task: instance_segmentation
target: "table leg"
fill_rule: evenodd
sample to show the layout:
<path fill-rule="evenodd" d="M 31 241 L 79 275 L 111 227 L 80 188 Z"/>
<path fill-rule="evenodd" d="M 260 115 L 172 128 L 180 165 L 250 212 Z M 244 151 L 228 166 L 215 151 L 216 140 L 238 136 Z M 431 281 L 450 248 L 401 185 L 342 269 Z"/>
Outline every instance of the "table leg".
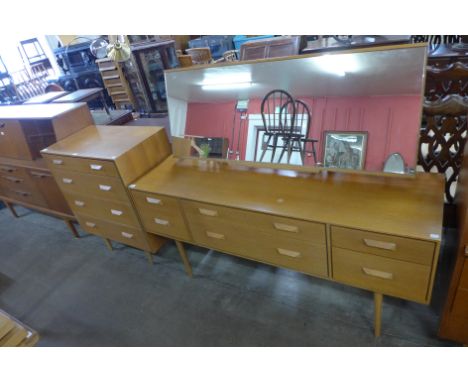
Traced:
<path fill-rule="evenodd" d="M 146 251 L 144 252 L 147 258 L 149 263 L 152 265 L 154 264 L 153 259 L 153 255 L 149 252 Z"/>
<path fill-rule="evenodd" d="M 3 202 L 10 211 L 15 218 L 18 218 L 19 217 L 15 209 L 14 210 L 14 206 L 11 203 L 4 201 Z"/>
<path fill-rule="evenodd" d="M 109 250 L 109 251 L 113 251 L 113 249 L 112 244 L 110 240 L 106 238 L 103 238 L 104 242 L 105 242 L 106 246 Z"/>
<path fill-rule="evenodd" d="M 78 231 L 77 232 L 76 228 L 73 223 L 69 220 L 64 220 L 65 223 L 74 236 L 74 237 L 78 238 L 80 237 Z"/>
<path fill-rule="evenodd" d="M 182 242 L 175 240 L 176 245 L 180 256 L 183 262 L 186 273 L 191 277 L 192 277 L 192 270 L 191 265 L 188 258 L 184 247 Z"/>
<path fill-rule="evenodd" d="M 106 112 L 109 117 L 111 116 L 110 111 L 105 99 L 103 92 L 100 93 L 101 100 L 103 104 L 103 106 Z"/>
<path fill-rule="evenodd" d="M 374 335 L 378 338 L 381 334 L 381 317 L 382 307 L 383 295 L 380 293 L 375 292 L 374 295 Z"/>

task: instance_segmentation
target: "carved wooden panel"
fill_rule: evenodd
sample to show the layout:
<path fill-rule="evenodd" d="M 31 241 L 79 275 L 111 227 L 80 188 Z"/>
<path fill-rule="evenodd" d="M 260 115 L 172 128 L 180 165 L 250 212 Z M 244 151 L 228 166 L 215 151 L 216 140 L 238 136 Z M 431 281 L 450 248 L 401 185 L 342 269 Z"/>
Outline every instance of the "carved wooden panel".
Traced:
<path fill-rule="evenodd" d="M 460 62 L 455 62 L 444 67 L 428 66 L 427 71 L 426 88 L 425 93 L 426 99 L 433 101 L 438 100 L 450 94 L 457 94 L 463 96 L 468 96 L 468 64 Z"/>
<path fill-rule="evenodd" d="M 418 158 L 418 164 L 427 172 L 435 172 L 444 173 L 446 178 L 445 196 L 448 203 L 453 203 L 456 189 L 456 184 L 462 161 L 464 148 L 467 135 L 468 100 L 458 95 L 454 94 L 432 102 L 427 100 L 424 102 L 423 117 L 420 140 L 420 146 Z"/>

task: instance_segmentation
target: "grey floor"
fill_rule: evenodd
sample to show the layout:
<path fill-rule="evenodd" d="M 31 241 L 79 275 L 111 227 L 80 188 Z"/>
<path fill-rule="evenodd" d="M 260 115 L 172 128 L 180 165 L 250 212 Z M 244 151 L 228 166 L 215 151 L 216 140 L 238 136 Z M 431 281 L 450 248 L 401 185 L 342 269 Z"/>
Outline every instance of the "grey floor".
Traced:
<path fill-rule="evenodd" d="M 110 253 L 99 238 L 85 234 L 81 239 L 73 239 L 62 221 L 18 207 L 20 219 L 14 219 L 6 209 L 0 210 L 0 307 L 37 330 L 41 336 L 38 346 L 445 346 L 454 344 L 437 339 L 436 335 L 443 297 L 446 289 L 449 261 L 442 259 L 431 305 L 427 306 L 385 297 L 383 315 L 383 335 L 376 339 L 372 333 L 373 302 L 371 293 L 354 288 L 194 247 L 187 249 L 195 273 L 192 279 L 186 276 L 174 245 L 167 244 L 156 258 L 154 267 L 148 264 L 142 252 L 122 246 Z M 446 237 L 454 235 L 449 231 Z"/>

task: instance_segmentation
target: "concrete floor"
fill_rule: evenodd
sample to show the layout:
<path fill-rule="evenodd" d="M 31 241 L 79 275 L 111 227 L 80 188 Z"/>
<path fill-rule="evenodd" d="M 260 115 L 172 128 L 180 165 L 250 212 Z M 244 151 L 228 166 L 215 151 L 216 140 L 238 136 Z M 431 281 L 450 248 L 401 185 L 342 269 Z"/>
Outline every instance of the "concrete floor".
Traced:
<path fill-rule="evenodd" d="M 38 346 L 445 346 L 454 344 L 439 340 L 436 336 L 443 297 L 446 289 L 449 262 L 443 259 L 436 282 L 432 305 L 426 306 L 388 297 L 384 299 L 383 334 L 379 339 L 373 336 L 373 301 L 371 293 L 354 288 L 194 247 L 187 248 L 194 272 L 193 279 L 186 277 L 174 244 L 167 244 L 155 259 L 155 265 L 150 267 L 141 251 L 119 245 L 117 250 L 109 252 L 101 239 L 88 235 L 78 239 L 72 238 L 64 223 L 59 220 L 18 207 L 20 219 L 14 219 L 6 209 L 0 210 L 0 308 L 15 316 L 38 331 L 41 336 Z"/>

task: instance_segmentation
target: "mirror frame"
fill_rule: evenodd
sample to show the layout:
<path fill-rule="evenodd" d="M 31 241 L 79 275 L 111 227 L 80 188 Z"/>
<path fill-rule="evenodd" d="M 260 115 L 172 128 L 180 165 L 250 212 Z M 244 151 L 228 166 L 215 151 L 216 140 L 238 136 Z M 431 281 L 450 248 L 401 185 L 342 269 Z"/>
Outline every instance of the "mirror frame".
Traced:
<path fill-rule="evenodd" d="M 332 50 L 309 54 L 252 60 L 229 62 L 224 62 L 213 64 L 196 65 L 188 67 L 170 69 L 164 71 L 166 94 L 169 94 L 168 87 L 167 75 L 172 73 L 213 68 L 228 67 L 246 64 L 274 62 L 316 57 L 327 55 L 361 53 L 397 50 L 402 49 L 425 48 L 426 53 L 424 56 L 421 93 L 421 100 L 419 120 L 419 127 L 421 124 L 424 99 L 424 89 L 426 81 L 426 71 L 428 55 L 428 43 L 412 43 L 389 45 L 374 46 L 374 47 L 336 49 Z M 194 156 L 178 155 L 174 151 L 175 147 L 173 143 L 173 138 L 182 139 L 187 139 L 183 137 L 174 136 L 170 135 L 169 140 L 173 149 L 173 155 L 175 158 L 197 160 L 205 163 L 210 161 L 217 162 L 223 162 L 229 165 L 237 165 L 242 167 L 265 168 L 275 170 L 284 170 L 293 171 L 297 173 L 319 173 L 326 172 L 356 174 L 390 177 L 397 177 L 410 178 L 415 176 L 417 172 L 416 168 L 409 172 L 404 174 L 391 173 L 380 171 L 373 171 L 333 168 L 318 166 L 310 166 L 250 161 L 219 158 L 201 158 Z M 418 151 L 417 149 L 415 155 L 415 162 L 417 167 Z M 168 106 L 168 116 L 170 121 L 170 109 Z"/>

